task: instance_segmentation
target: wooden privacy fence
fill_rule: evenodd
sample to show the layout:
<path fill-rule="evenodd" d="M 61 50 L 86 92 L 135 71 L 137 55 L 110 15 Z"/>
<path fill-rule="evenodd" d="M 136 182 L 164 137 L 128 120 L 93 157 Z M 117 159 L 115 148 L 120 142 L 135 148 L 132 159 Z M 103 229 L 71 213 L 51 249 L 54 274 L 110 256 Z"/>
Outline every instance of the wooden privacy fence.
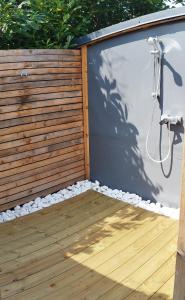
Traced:
<path fill-rule="evenodd" d="M 88 147 L 84 139 L 84 134 L 86 139 L 88 135 L 88 126 L 84 128 L 84 118 L 88 115 L 84 112 L 88 109 L 86 105 L 83 111 L 83 104 L 88 100 L 82 97 L 83 92 L 82 79 L 83 76 L 84 86 L 87 77 L 86 70 L 82 71 L 81 50 L 14 50 L 0 51 L 0 52 L 0 211 L 7 209 L 34 199 L 38 196 L 43 196 L 56 191 L 88 176 L 86 157 L 84 149 Z M 83 62 L 86 63 L 86 58 L 83 54 Z"/>

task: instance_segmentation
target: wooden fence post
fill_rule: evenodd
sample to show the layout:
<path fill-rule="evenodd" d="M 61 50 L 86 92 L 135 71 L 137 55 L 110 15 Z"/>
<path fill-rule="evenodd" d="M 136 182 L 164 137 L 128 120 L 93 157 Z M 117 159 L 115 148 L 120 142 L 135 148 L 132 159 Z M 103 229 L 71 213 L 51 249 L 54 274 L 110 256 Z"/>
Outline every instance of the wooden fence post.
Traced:
<path fill-rule="evenodd" d="M 82 73 L 83 91 L 83 107 L 84 125 L 84 138 L 85 156 L 85 169 L 86 179 L 89 179 L 90 177 L 90 168 L 89 145 L 89 129 L 88 104 L 88 75 L 87 56 L 87 46 L 82 46 L 81 50 L 82 52 Z"/>
<path fill-rule="evenodd" d="M 181 196 L 180 211 L 179 230 L 179 234 L 177 251 L 176 266 L 175 280 L 174 291 L 174 295 L 173 299 L 176 300 L 185 300 L 185 140 L 184 143 L 183 161 L 182 166 L 182 175 Z"/>

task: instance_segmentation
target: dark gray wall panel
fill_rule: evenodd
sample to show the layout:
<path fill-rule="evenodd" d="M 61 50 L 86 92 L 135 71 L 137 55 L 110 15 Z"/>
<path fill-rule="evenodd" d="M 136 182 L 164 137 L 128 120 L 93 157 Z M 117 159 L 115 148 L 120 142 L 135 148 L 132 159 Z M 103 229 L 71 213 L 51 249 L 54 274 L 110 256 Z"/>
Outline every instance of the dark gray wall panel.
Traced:
<path fill-rule="evenodd" d="M 158 159 L 166 154 L 168 150 L 167 127 L 163 127 L 161 132 L 159 122 L 161 111 L 173 114 L 180 114 L 184 116 L 185 111 L 185 22 L 180 22 L 153 28 L 149 30 L 140 31 L 101 42 L 90 47 L 88 51 L 89 83 L 89 109 L 90 131 L 91 178 L 114 188 L 120 188 L 126 191 L 137 193 L 145 198 L 160 202 L 166 205 L 177 207 L 179 203 L 182 150 L 183 128 L 171 127 L 172 147 L 172 154 L 169 160 L 163 164 L 155 164 L 148 159 L 145 149 L 146 134 L 151 120 L 153 101 L 151 96 L 153 77 L 153 62 L 150 48 L 146 42 L 146 38 L 158 35 L 161 39 L 166 52 L 163 64 L 162 97 L 160 105 L 156 106 L 155 114 L 150 144 L 151 153 Z"/>

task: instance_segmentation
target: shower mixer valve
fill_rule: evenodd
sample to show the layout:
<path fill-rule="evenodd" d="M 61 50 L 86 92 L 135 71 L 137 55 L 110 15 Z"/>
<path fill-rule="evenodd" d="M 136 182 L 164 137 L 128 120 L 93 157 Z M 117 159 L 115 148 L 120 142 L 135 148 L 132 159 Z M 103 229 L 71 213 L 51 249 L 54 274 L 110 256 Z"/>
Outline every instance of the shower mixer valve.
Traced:
<path fill-rule="evenodd" d="M 166 114 L 164 114 L 161 116 L 160 125 L 168 124 L 173 125 L 182 125 L 183 121 L 183 120 L 182 116 L 173 116 Z"/>

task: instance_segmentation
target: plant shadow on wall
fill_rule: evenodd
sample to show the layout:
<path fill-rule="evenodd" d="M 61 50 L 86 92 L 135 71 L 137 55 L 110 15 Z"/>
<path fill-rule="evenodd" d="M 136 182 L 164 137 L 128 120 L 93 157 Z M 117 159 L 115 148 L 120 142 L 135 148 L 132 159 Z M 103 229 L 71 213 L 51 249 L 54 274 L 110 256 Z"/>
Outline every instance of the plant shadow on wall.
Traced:
<path fill-rule="evenodd" d="M 136 126 L 128 121 L 128 112 L 127 105 L 123 103 L 124 96 L 122 91 L 119 90 L 116 80 L 112 74 L 111 61 L 107 57 L 106 64 L 103 64 L 101 53 L 102 52 L 97 50 L 95 57 L 90 63 L 90 78 L 89 82 L 93 82 L 93 91 L 90 86 L 90 93 L 93 100 L 93 106 L 90 101 L 90 129 L 91 169 L 91 176 L 93 180 L 97 179 L 102 183 L 108 185 L 113 188 L 120 188 L 127 191 L 136 193 L 155 202 L 158 195 L 163 188 L 159 185 L 154 185 L 150 178 L 147 176 L 141 152 L 140 151 L 137 140 L 140 132 Z M 97 65 L 99 70 L 95 70 L 96 76 L 96 82 L 94 79 L 93 70 Z M 106 72 L 101 70 L 106 67 Z M 103 76 L 101 72 L 108 74 Z M 104 55 L 104 60 L 106 59 Z"/>
<path fill-rule="evenodd" d="M 173 78 L 173 80 L 176 86 L 181 87 L 183 86 L 183 81 L 182 77 L 174 68 L 167 59 L 166 54 L 164 43 L 160 42 L 160 45 L 163 52 L 162 58 L 161 75 L 161 79 L 160 92 L 161 90 L 160 96 L 159 109 L 160 107 L 161 114 L 166 113 L 164 110 L 164 79 L 165 81 L 164 72 L 164 67 L 166 67 L 171 71 Z M 171 174 L 173 166 L 174 152 L 174 146 L 182 143 L 182 139 L 181 135 L 184 134 L 184 126 L 180 126 L 172 125 L 170 126 L 171 144 L 171 150 L 170 159 L 169 157 L 170 162 L 167 169 L 165 167 L 163 163 L 161 163 L 161 168 L 163 175 L 167 178 L 169 178 Z M 163 130 L 163 126 L 160 127 L 159 148 L 160 159 L 161 161 L 163 157 L 162 154 L 162 150 Z"/>

